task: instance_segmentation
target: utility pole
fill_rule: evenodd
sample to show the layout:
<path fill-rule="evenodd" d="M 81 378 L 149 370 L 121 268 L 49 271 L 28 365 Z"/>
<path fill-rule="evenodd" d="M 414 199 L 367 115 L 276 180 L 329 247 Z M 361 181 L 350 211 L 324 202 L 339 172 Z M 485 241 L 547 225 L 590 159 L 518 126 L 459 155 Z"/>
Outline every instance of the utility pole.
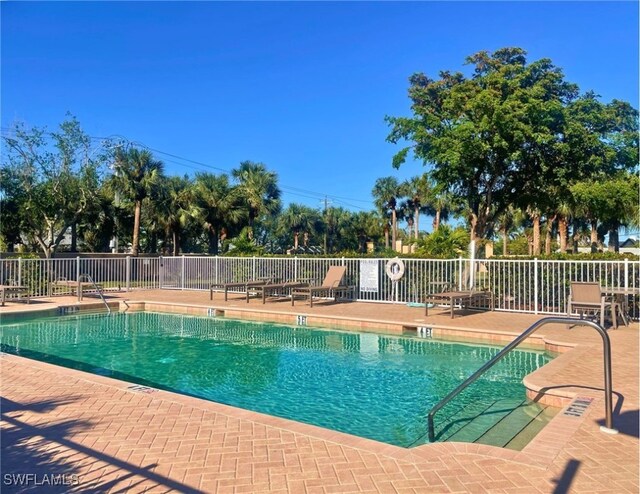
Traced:
<path fill-rule="evenodd" d="M 323 249 L 325 256 L 328 252 L 327 243 L 327 232 L 328 228 L 327 215 L 327 210 L 329 201 L 326 195 L 325 196 L 324 201 L 323 216 L 325 227 L 323 238 Z"/>

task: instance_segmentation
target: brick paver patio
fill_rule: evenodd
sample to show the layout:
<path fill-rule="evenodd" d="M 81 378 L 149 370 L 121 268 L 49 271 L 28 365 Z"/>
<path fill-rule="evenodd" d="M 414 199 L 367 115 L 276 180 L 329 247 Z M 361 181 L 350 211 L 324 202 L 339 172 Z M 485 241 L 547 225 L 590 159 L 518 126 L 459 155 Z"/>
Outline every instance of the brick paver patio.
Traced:
<path fill-rule="evenodd" d="M 585 328 L 546 327 L 539 333 L 549 344 L 578 345 L 524 380 L 530 390 L 542 391 L 560 400 L 579 395 L 595 399 L 583 417 L 558 416 L 521 452 L 473 444 L 443 443 L 404 449 L 324 429 L 163 391 L 131 389 L 131 384 L 6 354 L 0 358 L 2 385 L 2 492 L 35 492 L 35 479 L 19 482 L 18 474 L 35 474 L 38 482 L 60 473 L 69 485 L 38 487 L 44 492 L 297 492 L 304 493 L 357 492 L 421 493 L 442 492 L 633 492 L 639 492 L 638 389 L 638 325 L 609 332 L 612 341 L 614 387 L 616 394 L 615 425 L 621 433 L 609 436 L 598 429 L 603 422 L 601 349 L 598 334 Z M 450 320 L 447 314 L 424 317 L 422 311 L 402 306 L 352 303 L 290 308 L 289 303 L 249 303 L 234 299 L 225 304 L 201 292 L 140 291 L 114 296 L 113 300 L 125 299 L 130 306 L 141 300 L 170 305 L 169 310 L 188 306 L 251 310 L 261 317 L 303 313 L 325 318 L 350 318 L 378 323 L 427 324 L 437 327 L 490 332 L 510 339 L 540 316 L 497 313 L 472 313 Z M 39 299 L 29 305 L 10 303 L 0 311 L 0 316 L 17 311 L 44 309 L 62 303 L 78 304 L 71 298 L 58 297 L 51 303 Z"/>

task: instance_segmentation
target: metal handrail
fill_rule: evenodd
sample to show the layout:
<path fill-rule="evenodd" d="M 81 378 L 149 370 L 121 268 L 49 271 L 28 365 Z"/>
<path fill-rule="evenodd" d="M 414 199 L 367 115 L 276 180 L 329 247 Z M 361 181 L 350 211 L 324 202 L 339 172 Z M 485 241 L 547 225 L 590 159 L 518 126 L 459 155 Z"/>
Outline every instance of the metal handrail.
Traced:
<path fill-rule="evenodd" d="M 435 441 L 434 416 L 440 410 L 461 392 L 474 382 L 485 372 L 492 367 L 525 339 L 542 326 L 553 323 L 571 325 L 590 326 L 599 332 L 603 340 L 604 374 L 605 402 L 605 427 L 600 428 L 605 432 L 617 433 L 613 428 L 612 409 L 612 384 L 611 361 L 611 349 L 609 336 L 604 328 L 595 322 L 581 319 L 558 317 L 546 317 L 536 322 L 506 346 L 497 354 L 435 405 L 428 413 L 428 434 L 430 443 Z"/>
<path fill-rule="evenodd" d="M 89 274 L 82 274 L 78 279 L 79 284 L 78 289 L 81 290 L 80 284 L 83 278 L 86 278 L 88 282 L 92 283 L 96 291 L 103 302 L 109 314 L 111 314 L 111 310 L 103 295 L 101 287 L 97 284 Z"/>

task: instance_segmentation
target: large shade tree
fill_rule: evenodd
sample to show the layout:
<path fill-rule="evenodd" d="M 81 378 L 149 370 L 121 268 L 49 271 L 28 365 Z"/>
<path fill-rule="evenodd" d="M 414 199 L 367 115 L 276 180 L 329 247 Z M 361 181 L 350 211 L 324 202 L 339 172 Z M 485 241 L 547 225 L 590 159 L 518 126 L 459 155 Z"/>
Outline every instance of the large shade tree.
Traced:
<path fill-rule="evenodd" d="M 545 130 L 562 109 L 562 98 L 574 88 L 564 83 L 561 71 L 545 59 L 528 64 L 525 51 L 519 48 L 504 48 L 491 53 L 483 51 L 467 58 L 467 62 L 474 68 L 470 78 L 459 72 L 442 71 L 438 80 L 420 73 L 411 76 L 409 94 L 412 104 L 413 117 L 386 117 L 391 129 L 388 139 L 391 143 L 410 142 L 394 156 L 393 164 L 397 167 L 404 163 L 410 151 L 419 159 L 432 168 L 431 175 L 436 182 L 462 199 L 465 203 L 472 239 L 491 235 L 496 216 L 514 202 L 526 177 L 534 171 L 532 167 L 523 168 L 524 159 L 523 151 L 539 137 L 543 142 L 553 133 Z M 543 136 L 538 135 L 541 129 L 545 131 Z M 539 161 L 528 161 L 539 166 Z"/>
<path fill-rule="evenodd" d="M 81 129 L 76 117 L 70 116 L 56 131 L 50 132 L 37 128 L 29 129 L 20 124 L 14 126 L 8 136 L 2 137 L 5 149 L 0 177 L 0 221 L 3 225 L 2 232 L 10 238 L 12 242 L 21 241 L 21 234 L 35 243 L 46 257 L 52 257 L 71 227 L 81 222 L 99 206 L 100 164 L 101 156 L 98 149 L 91 150 L 91 140 Z"/>

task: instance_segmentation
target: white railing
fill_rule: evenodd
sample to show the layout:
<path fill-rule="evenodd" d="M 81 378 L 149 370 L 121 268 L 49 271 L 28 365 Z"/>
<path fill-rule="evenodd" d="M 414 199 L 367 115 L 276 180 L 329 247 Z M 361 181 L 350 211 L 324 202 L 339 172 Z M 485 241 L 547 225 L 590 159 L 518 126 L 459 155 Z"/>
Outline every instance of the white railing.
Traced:
<path fill-rule="evenodd" d="M 212 283 L 238 282 L 267 277 L 283 280 L 302 280 L 320 284 L 331 264 L 346 266 L 345 283 L 356 287 L 356 300 L 383 303 L 421 303 L 426 294 L 440 289 L 445 285 L 458 289 L 468 288 L 472 279 L 476 289 L 487 288 L 494 293 L 496 310 L 545 314 L 565 313 L 570 281 L 597 282 L 604 287 L 623 287 L 635 290 L 640 289 L 640 261 L 509 260 L 493 259 L 472 261 L 468 259 L 403 259 L 405 270 L 403 278 L 394 282 L 386 275 L 385 268 L 389 258 L 303 258 L 293 257 L 273 258 L 249 257 L 242 258 L 199 256 L 181 256 L 153 258 L 118 258 L 0 259 L 0 282 L 4 284 L 14 283 L 28 286 L 33 297 L 49 295 L 50 282 L 62 278 L 73 280 L 86 273 L 107 290 L 155 289 L 208 290 Z M 638 301 L 636 296 L 631 304 L 634 315 L 638 318 Z"/>
<path fill-rule="evenodd" d="M 36 297 L 47 296 L 51 294 L 51 282 L 64 279 L 69 280 L 77 280 L 83 275 L 88 275 L 106 291 L 118 291 L 142 288 L 150 289 L 159 287 L 160 260 L 156 258 L 85 258 L 78 257 L 72 258 L 37 259 L 23 258 L 0 260 L 0 283 L 5 284 L 12 284 L 28 286 L 31 296 Z"/>

